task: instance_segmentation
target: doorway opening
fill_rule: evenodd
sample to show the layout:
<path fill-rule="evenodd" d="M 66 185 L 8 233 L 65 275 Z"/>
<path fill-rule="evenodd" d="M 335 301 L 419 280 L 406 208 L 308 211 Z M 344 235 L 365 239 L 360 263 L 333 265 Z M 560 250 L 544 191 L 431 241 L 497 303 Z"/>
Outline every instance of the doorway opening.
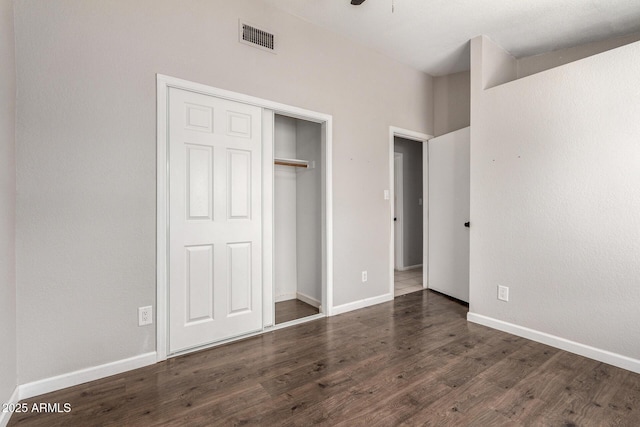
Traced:
<path fill-rule="evenodd" d="M 423 181 L 422 142 L 394 136 L 394 230 L 395 236 L 394 297 L 422 290 L 423 286 L 422 274 L 423 260 Z"/>
<path fill-rule="evenodd" d="M 427 288 L 428 254 L 428 151 L 427 142 L 430 136 L 392 127 L 390 131 L 390 160 L 391 172 L 390 176 L 392 192 L 391 203 L 392 233 L 390 257 L 391 274 L 390 283 L 390 293 L 396 297 Z"/>
<path fill-rule="evenodd" d="M 324 227 L 322 214 L 324 203 L 322 188 L 324 164 L 321 124 L 279 114 L 275 114 L 274 127 L 274 246 L 273 298 L 275 303 L 275 326 L 322 313 L 322 268 L 323 262 L 322 239 Z"/>

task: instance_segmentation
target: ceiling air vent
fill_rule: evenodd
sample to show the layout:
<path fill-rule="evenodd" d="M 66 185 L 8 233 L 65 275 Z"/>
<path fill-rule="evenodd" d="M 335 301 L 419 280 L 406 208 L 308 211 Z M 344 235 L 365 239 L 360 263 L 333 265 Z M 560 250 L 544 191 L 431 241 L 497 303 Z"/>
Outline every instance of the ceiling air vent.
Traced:
<path fill-rule="evenodd" d="M 275 53 L 275 35 L 268 31 L 256 27 L 245 22 L 239 21 L 239 41 L 245 44 L 270 52 Z"/>

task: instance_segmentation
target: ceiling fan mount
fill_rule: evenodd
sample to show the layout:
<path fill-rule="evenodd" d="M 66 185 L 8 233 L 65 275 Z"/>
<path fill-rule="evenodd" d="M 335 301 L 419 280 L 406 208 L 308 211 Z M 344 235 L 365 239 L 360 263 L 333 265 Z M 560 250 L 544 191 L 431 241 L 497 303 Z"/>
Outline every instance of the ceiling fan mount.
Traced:
<path fill-rule="evenodd" d="M 351 5 L 359 6 L 360 5 L 365 1 L 367 0 L 351 0 Z M 395 0 L 391 0 L 391 8 L 392 14 L 395 10 Z"/>

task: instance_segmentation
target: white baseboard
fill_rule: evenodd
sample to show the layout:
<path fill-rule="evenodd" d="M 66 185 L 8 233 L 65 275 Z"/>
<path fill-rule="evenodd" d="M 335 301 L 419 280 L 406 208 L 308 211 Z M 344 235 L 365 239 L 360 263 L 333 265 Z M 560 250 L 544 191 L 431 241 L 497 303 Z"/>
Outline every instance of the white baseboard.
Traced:
<path fill-rule="evenodd" d="M 414 269 L 420 268 L 424 265 L 422 264 L 416 264 L 418 265 L 406 266 L 395 269 L 398 271 L 406 271 Z"/>
<path fill-rule="evenodd" d="M 156 352 L 148 353 L 117 361 L 93 367 L 80 370 L 57 376 L 20 385 L 19 388 L 19 396 L 20 400 L 25 399 L 77 385 L 114 375 L 157 363 L 157 356 Z"/>
<path fill-rule="evenodd" d="M 296 293 L 294 292 L 292 293 L 287 293 L 279 295 L 278 294 L 275 298 L 275 303 L 280 302 L 296 299 Z"/>
<path fill-rule="evenodd" d="M 361 300 L 337 306 L 334 306 L 331 312 L 332 316 L 367 307 L 390 301 L 393 301 L 394 297 L 392 293 L 388 293 L 383 295 L 375 297 L 368 298 Z"/>
<path fill-rule="evenodd" d="M 0 408 L 0 427 L 6 427 L 8 424 L 13 413 L 11 412 L 2 412 L 2 408 Z M 18 403 L 20 399 L 20 392 L 19 387 L 16 387 L 8 401 L 4 402 L 0 402 L 1 403 L 6 403 L 10 405 Z"/>
<path fill-rule="evenodd" d="M 300 292 L 297 292 L 296 297 L 297 295 L 297 299 L 310 305 L 316 308 L 320 308 L 321 304 L 321 302 L 316 299 L 305 294 Z"/>
<path fill-rule="evenodd" d="M 506 322 L 485 316 L 469 312 L 466 317 L 468 321 L 479 324 L 538 342 L 573 353 L 592 359 L 625 369 L 636 373 L 640 373 L 640 360 L 635 359 L 605 350 L 600 349 L 535 330 Z"/>

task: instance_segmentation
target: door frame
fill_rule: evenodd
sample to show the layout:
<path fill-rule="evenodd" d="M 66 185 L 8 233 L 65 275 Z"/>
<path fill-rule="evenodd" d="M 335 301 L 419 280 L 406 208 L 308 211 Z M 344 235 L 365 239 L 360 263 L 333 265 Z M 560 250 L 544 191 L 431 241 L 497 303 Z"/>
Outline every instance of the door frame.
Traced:
<path fill-rule="evenodd" d="M 423 143 L 422 144 L 423 180 L 423 191 L 422 195 L 423 203 L 423 288 L 428 288 L 428 185 L 428 141 L 434 136 L 394 126 L 389 126 L 389 139 L 388 152 L 389 159 L 390 217 L 389 272 L 389 292 L 392 297 L 394 296 L 394 282 L 395 252 L 394 248 L 395 242 L 395 232 L 393 223 L 393 219 L 395 214 L 393 201 L 395 196 L 394 191 L 395 166 L 394 145 L 394 137 L 398 137 Z"/>
<path fill-rule="evenodd" d="M 325 172 L 323 181 L 325 204 L 323 213 L 325 218 L 324 252 L 322 303 L 326 317 L 332 315 L 333 307 L 333 208 L 332 185 L 332 115 L 325 114 L 230 91 L 157 73 L 156 78 L 157 102 L 157 202 L 156 223 L 157 229 L 156 252 L 156 345 L 157 362 L 165 360 L 170 356 L 168 346 L 168 312 L 169 224 L 169 211 L 168 116 L 169 88 L 176 88 L 252 105 L 263 108 L 263 157 L 262 162 L 263 208 L 263 307 L 267 308 L 267 299 L 265 295 L 272 295 L 273 281 L 273 122 L 274 114 L 280 114 L 322 124 L 321 137 L 324 143 Z M 263 312 L 263 330 L 257 333 L 263 333 L 273 310 L 273 301 L 270 301 L 271 311 Z M 196 350 L 228 342 L 228 340 L 194 349 Z"/>
<path fill-rule="evenodd" d="M 391 199 L 394 206 L 394 240 L 394 269 L 396 268 L 400 269 L 404 267 L 404 253 L 403 249 L 404 237 L 404 216 L 403 218 L 404 212 L 404 187 L 403 183 L 404 171 L 404 163 L 403 154 L 398 152 L 394 152 L 394 182 L 393 191 L 394 197 Z M 398 226 L 398 233 L 395 233 L 396 223 Z"/>

